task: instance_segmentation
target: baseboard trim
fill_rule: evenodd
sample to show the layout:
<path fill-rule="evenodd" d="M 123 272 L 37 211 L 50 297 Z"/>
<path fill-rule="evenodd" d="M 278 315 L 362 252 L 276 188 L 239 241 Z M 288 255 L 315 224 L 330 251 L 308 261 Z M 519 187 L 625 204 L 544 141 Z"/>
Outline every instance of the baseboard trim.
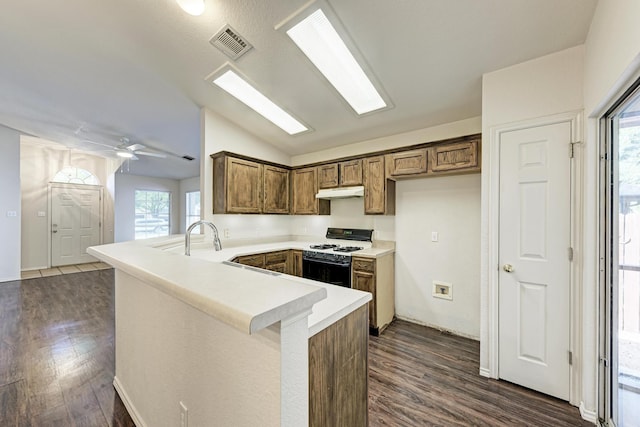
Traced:
<path fill-rule="evenodd" d="M 441 326 L 424 322 L 420 320 L 396 314 L 395 318 L 402 320 L 412 323 L 438 330 L 444 333 L 453 335 L 474 340 L 475 341 L 480 341 L 479 337 L 473 335 L 450 329 L 445 328 Z"/>
<path fill-rule="evenodd" d="M 485 368 L 481 367 L 479 371 L 479 375 L 483 377 L 490 378 L 492 378 L 490 372 L 491 371 L 487 368 Z"/>
<path fill-rule="evenodd" d="M 585 420 L 590 422 L 594 424 L 598 424 L 598 419 L 596 411 L 589 410 L 585 408 L 584 402 L 580 402 L 579 409 L 581 417 Z"/>
<path fill-rule="evenodd" d="M 126 408 L 136 427 L 147 427 L 140 416 L 132 402 L 130 400 L 126 392 L 116 376 L 115 378 L 114 376 L 113 385 L 120 398 L 124 404 Z"/>

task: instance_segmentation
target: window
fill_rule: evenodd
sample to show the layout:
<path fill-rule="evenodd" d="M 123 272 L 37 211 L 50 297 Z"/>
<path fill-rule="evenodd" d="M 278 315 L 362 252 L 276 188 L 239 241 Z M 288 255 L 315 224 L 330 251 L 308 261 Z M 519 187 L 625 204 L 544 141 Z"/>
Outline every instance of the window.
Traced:
<path fill-rule="evenodd" d="M 96 185 L 100 185 L 98 179 L 90 172 L 84 169 L 72 167 L 65 167 L 56 174 L 52 180 L 52 182 L 66 183 L 75 184 Z"/>
<path fill-rule="evenodd" d="M 169 235 L 171 219 L 170 217 L 171 201 L 170 192 L 164 191 L 135 190 L 135 240 Z"/>
<path fill-rule="evenodd" d="M 200 191 L 194 191 L 190 192 L 186 192 L 186 230 L 192 224 L 197 221 L 201 219 L 200 212 Z"/>

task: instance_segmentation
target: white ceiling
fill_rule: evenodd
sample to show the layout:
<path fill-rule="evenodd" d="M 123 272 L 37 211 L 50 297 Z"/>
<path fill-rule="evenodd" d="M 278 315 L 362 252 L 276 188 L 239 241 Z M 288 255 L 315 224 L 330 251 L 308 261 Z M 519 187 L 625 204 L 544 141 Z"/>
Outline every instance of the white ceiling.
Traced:
<path fill-rule="evenodd" d="M 300 154 L 481 115 L 481 78 L 484 73 L 583 43 L 598 0 L 328 0 L 393 103 L 395 108 L 359 118 L 284 34 L 273 27 L 305 4 L 307 0 L 205 0 L 207 9 L 200 18 L 184 14 L 174 0 L 71 0 L 60 1 L 21 0 L 4 5 L 0 18 L 0 123 L 23 132 L 71 146 L 82 146 L 90 150 L 105 150 L 102 146 L 81 142 L 87 140 L 115 146 L 123 135 L 133 142 L 200 158 L 200 107 L 206 107 L 288 153 Z M 225 55 L 209 44 L 209 39 L 227 22 L 255 47 L 234 64 L 267 95 L 313 128 L 314 132 L 291 137 L 203 78 L 229 60 Z M 199 175 L 198 161 L 144 158 L 131 164 L 131 173 L 182 178 Z"/>

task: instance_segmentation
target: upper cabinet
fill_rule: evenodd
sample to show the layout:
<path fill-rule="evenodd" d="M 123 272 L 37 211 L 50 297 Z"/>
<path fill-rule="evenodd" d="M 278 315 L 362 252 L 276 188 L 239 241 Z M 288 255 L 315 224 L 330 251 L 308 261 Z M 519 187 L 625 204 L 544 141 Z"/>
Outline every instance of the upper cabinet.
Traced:
<path fill-rule="evenodd" d="M 395 214 L 395 182 L 386 179 L 385 172 L 385 156 L 366 157 L 363 161 L 364 189 L 364 208 L 365 214 L 385 214 L 390 215 Z"/>
<path fill-rule="evenodd" d="M 481 142 L 480 134 L 420 144 L 414 146 L 355 156 L 351 158 L 338 159 L 329 163 L 293 168 L 226 152 L 222 152 L 211 155 L 214 163 L 213 172 L 213 213 L 250 213 L 269 214 L 330 215 L 330 200 L 316 198 L 317 190 L 364 185 L 364 214 L 395 215 L 395 180 L 481 172 L 480 160 Z"/>
<path fill-rule="evenodd" d="M 288 214 L 290 210 L 290 171 L 286 169 L 270 165 L 263 165 L 263 207 L 262 212 L 266 214 Z"/>
<path fill-rule="evenodd" d="M 456 143 L 439 145 L 430 148 L 429 171 L 435 174 L 450 173 L 454 172 L 459 173 L 464 170 L 470 170 L 472 171 L 479 170 L 478 163 L 479 139 Z"/>
<path fill-rule="evenodd" d="M 262 174 L 263 165 L 259 163 L 224 155 L 220 155 L 213 158 L 213 213 L 261 213 Z"/>
<path fill-rule="evenodd" d="M 389 154 L 386 156 L 387 176 L 395 178 L 395 177 L 399 177 L 422 174 L 426 173 L 427 171 L 428 156 L 426 147 L 423 149 L 412 150 Z"/>
<path fill-rule="evenodd" d="M 362 166 L 363 160 L 358 158 L 357 160 L 347 161 L 339 163 L 339 186 L 356 186 L 363 185 L 363 170 Z"/>
<path fill-rule="evenodd" d="M 318 179 L 318 188 L 321 189 L 333 188 L 338 187 L 339 183 L 339 168 L 337 163 L 331 163 L 333 164 L 324 165 L 317 167 Z"/>
<path fill-rule="evenodd" d="M 213 214 L 231 214 L 235 213 L 250 214 L 288 214 L 290 205 L 289 201 L 290 191 L 289 179 L 290 171 L 286 169 L 232 156 L 227 153 L 217 153 L 213 157 Z"/>
<path fill-rule="evenodd" d="M 292 214 L 297 215 L 326 215 L 330 214 L 330 200 L 318 199 L 315 197 L 318 191 L 318 168 L 313 167 L 311 168 L 297 169 L 292 172 Z"/>

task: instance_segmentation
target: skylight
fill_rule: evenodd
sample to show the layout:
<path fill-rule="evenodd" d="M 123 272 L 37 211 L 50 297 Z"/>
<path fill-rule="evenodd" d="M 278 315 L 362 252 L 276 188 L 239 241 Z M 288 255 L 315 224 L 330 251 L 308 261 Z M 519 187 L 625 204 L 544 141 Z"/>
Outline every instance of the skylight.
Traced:
<path fill-rule="evenodd" d="M 215 84 L 236 98 L 291 135 L 303 132 L 309 129 L 265 96 L 232 70 L 230 69 L 212 81 Z"/>
<path fill-rule="evenodd" d="M 359 115 L 387 107 L 387 104 L 366 74 L 332 24 L 322 10 L 318 9 L 301 21 L 286 31 L 286 33 Z"/>

